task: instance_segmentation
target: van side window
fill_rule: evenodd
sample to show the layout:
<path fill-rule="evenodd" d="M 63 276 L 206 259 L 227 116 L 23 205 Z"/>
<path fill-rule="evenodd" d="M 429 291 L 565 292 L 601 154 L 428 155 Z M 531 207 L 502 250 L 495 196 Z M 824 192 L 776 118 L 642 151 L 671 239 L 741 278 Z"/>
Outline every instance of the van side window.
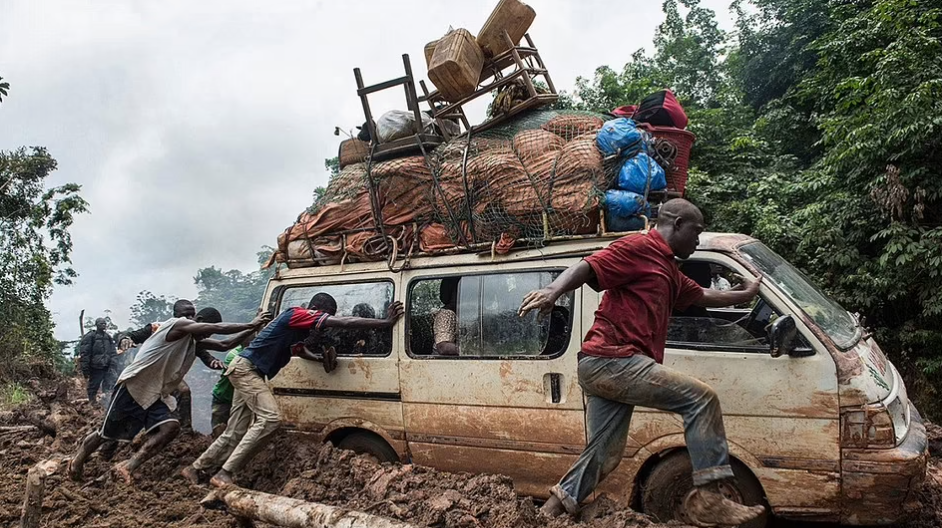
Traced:
<path fill-rule="evenodd" d="M 692 306 L 685 310 L 673 312 L 669 328 L 667 340 L 673 346 L 745 352 L 768 353 L 768 344 L 767 328 L 780 314 L 760 296 L 749 304 L 732 307 L 715 309 Z M 723 290 L 737 287 L 743 280 L 732 270 L 724 266 L 704 261 L 690 259 L 681 263 L 681 271 L 704 288 Z"/>
<path fill-rule="evenodd" d="M 307 306 L 313 296 L 319 293 L 325 293 L 333 297 L 337 305 L 336 315 L 372 318 L 386 318 L 388 308 L 394 298 L 394 284 L 388 281 L 375 282 L 295 286 L 287 286 L 281 296 L 278 313 L 297 306 Z M 360 330 L 327 328 L 324 332 L 325 344 L 334 347 L 339 356 L 385 356 L 390 354 L 392 346 L 392 329 L 376 330 Z"/>
<path fill-rule="evenodd" d="M 524 296 L 531 291 L 547 286 L 559 275 L 560 271 L 544 272 L 522 272 L 441 277 L 416 280 L 410 286 L 408 312 L 410 354 L 416 356 L 493 358 L 502 357 L 555 357 L 565 351 L 571 338 L 574 294 L 569 293 L 561 297 L 549 317 L 539 318 L 534 312 L 521 319 L 517 314 Z"/>

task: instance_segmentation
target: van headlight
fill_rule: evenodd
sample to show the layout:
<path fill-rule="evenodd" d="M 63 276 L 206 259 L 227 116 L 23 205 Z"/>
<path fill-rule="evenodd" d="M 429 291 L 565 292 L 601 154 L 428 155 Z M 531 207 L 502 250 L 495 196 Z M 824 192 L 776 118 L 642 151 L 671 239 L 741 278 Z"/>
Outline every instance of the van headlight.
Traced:
<path fill-rule="evenodd" d="M 864 406 L 851 410 L 841 412 L 841 420 L 842 432 L 841 439 L 842 447 L 849 448 L 891 448 L 896 446 L 895 430 L 891 416 L 883 402 Z"/>
<path fill-rule="evenodd" d="M 882 402 L 842 411 L 841 416 L 842 438 L 842 447 L 853 448 L 891 448 L 900 445 L 908 434 L 911 418 L 911 409 L 904 383 L 897 371 L 893 367 L 894 382 L 893 389 L 886 399 Z"/>

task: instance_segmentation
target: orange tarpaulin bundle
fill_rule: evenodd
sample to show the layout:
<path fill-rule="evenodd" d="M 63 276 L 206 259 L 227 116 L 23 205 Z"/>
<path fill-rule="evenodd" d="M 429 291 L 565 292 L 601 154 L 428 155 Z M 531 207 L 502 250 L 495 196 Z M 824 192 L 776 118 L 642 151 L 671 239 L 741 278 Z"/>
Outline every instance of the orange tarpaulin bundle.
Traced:
<path fill-rule="evenodd" d="M 278 238 L 278 249 L 271 262 L 285 262 L 291 267 L 338 263 L 346 252 L 348 260 L 381 260 L 391 248 L 388 237 L 394 237 L 399 252 L 435 252 L 473 244 L 497 244 L 503 252 L 513 245 L 515 239 L 530 240 L 544 238 L 547 228 L 552 236 L 593 233 L 598 229 L 599 203 L 614 176 L 614 169 L 607 167 L 595 145 L 595 132 L 603 123 L 601 117 L 583 112 L 542 111 L 526 113 L 499 129 L 490 130 L 470 139 L 460 136 L 425 156 L 409 156 L 372 164 L 360 163 L 349 165 L 332 178 L 322 197 Z"/>

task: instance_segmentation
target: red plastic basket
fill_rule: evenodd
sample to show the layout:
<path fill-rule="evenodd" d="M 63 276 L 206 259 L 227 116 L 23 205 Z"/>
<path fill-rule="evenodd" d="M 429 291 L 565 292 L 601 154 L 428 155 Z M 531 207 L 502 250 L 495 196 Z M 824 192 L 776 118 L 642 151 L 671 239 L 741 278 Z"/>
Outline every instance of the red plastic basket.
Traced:
<path fill-rule="evenodd" d="M 670 166 L 665 168 L 668 191 L 677 192 L 683 197 L 688 177 L 689 159 L 692 146 L 695 140 L 695 135 L 691 132 L 673 127 L 658 127 L 639 122 L 638 127 L 648 130 L 657 140 L 666 142 L 673 146 L 677 151 Z"/>

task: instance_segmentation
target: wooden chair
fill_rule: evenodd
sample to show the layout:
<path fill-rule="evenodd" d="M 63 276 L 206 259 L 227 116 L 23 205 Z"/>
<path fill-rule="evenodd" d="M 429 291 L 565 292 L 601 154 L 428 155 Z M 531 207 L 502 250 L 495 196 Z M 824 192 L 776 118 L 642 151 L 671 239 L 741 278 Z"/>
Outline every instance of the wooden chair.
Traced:
<path fill-rule="evenodd" d="M 365 116 L 365 121 L 372 140 L 370 161 L 378 161 L 398 157 L 418 150 L 428 152 L 445 141 L 440 135 L 427 133 L 423 130 L 421 114 L 410 62 L 408 54 L 403 54 L 402 58 L 405 72 L 404 76 L 370 86 L 364 86 L 361 72 L 359 68 L 354 68 L 354 74 L 357 85 L 357 94 L 361 100 Z M 379 140 L 368 99 L 370 94 L 393 88 L 403 86 L 406 99 L 407 109 L 414 112 L 413 135 L 385 143 Z"/>

